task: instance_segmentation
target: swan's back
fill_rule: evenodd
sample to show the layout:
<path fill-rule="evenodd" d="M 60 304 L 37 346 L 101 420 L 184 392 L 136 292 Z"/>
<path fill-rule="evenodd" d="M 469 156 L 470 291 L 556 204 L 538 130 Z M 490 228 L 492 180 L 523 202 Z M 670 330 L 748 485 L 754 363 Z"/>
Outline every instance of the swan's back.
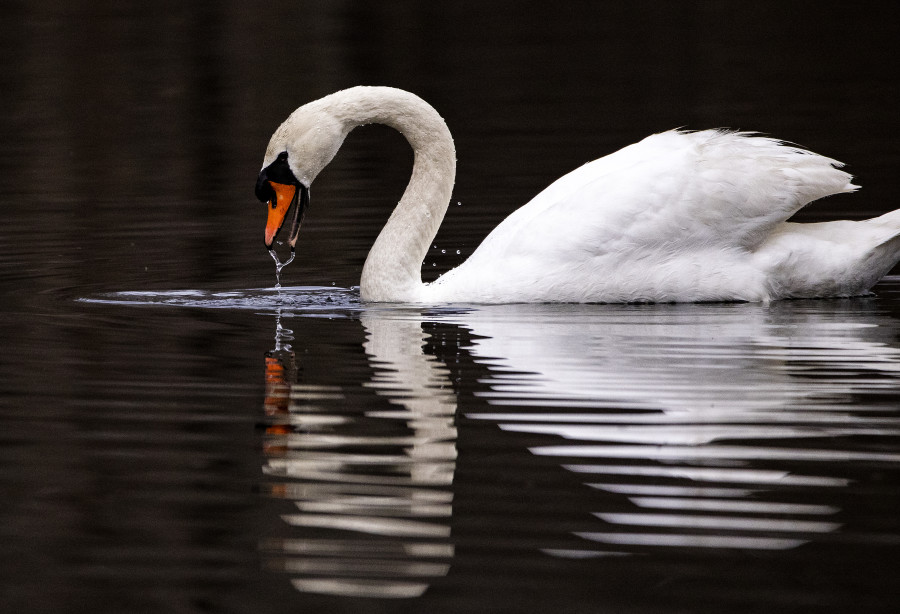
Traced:
<path fill-rule="evenodd" d="M 771 139 L 744 133 L 711 130 L 696 132 L 671 131 L 653 135 L 612 154 L 588 163 L 559 179 L 502 222 L 464 264 L 427 288 L 433 299 L 493 302 L 502 295 L 505 301 L 628 301 L 765 300 L 770 297 L 766 274 L 751 257 L 792 214 L 813 200 L 857 188 L 834 160 Z"/>

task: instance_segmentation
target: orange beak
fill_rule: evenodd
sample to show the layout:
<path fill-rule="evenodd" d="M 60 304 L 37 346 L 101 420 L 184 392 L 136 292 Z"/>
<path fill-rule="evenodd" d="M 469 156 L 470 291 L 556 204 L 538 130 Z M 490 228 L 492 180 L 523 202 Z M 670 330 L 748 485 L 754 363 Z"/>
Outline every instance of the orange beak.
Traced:
<path fill-rule="evenodd" d="M 274 193 L 274 198 L 268 202 L 269 207 L 266 227 L 265 232 L 265 244 L 267 248 L 271 248 L 276 235 L 281 228 L 283 224 L 288 211 L 295 198 L 298 186 L 278 183 L 272 181 L 268 181 Z"/>

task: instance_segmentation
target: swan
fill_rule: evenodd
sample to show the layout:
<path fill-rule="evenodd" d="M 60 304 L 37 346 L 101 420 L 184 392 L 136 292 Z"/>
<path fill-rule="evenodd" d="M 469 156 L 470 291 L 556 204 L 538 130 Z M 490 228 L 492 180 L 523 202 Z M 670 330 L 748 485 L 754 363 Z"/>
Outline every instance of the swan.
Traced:
<path fill-rule="evenodd" d="M 769 301 L 774 299 L 854 296 L 864 294 L 900 260 L 900 209 L 869 220 L 795 224 L 787 219 L 812 200 L 857 189 L 838 161 L 753 133 L 718 130 L 673 130 L 655 134 L 566 174 L 500 223 L 464 263 L 427 285 L 421 281 L 421 264 L 447 210 L 455 180 L 456 155 L 453 140 L 444 120 L 428 103 L 411 93 L 396 88 L 359 86 L 343 90 L 297 108 L 276 130 L 269 141 L 255 190 L 257 198 L 269 206 L 264 243 L 269 250 L 293 206 L 289 243 L 292 257 L 313 180 L 335 155 L 349 132 L 359 125 L 383 123 L 403 133 L 415 153 L 409 185 L 370 250 L 360 277 L 360 294 L 363 301 L 416 303 L 633 302 Z"/>

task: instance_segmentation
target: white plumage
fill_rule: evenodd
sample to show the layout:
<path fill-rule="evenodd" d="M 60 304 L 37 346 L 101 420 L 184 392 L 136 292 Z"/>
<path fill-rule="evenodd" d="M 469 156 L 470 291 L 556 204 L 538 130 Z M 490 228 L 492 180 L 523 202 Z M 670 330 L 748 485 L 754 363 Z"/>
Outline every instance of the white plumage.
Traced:
<path fill-rule="evenodd" d="M 786 298 L 864 295 L 900 259 L 900 211 L 862 222 L 841 221 L 813 224 L 790 223 L 785 220 L 809 202 L 833 194 L 855 190 L 850 177 L 834 160 L 770 139 L 746 133 L 710 130 L 696 132 L 672 131 L 657 134 L 585 165 L 560 178 L 496 227 L 466 262 L 429 285 L 421 283 L 421 263 L 446 211 L 455 178 L 455 154 L 451 136 L 440 116 L 420 98 L 397 89 L 360 87 L 345 90 L 298 108 L 272 136 L 263 167 L 286 150 L 291 171 L 307 187 L 334 155 L 348 132 L 358 125 L 376 122 L 389 124 L 402 132 L 416 152 L 411 182 L 368 256 L 361 280 L 361 298 L 371 301 L 436 303 L 441 302 L 507 303 L 516 302 L 757 301 Z"/>

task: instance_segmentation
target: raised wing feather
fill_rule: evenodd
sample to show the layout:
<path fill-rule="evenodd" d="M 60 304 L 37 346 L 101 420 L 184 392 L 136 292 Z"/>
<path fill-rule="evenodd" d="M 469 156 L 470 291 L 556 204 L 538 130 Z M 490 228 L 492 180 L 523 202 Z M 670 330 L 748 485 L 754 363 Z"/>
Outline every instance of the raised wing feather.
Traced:
<path fill-rule="evenodd" d="M 715 246 L 753 251 L 780 224 L 813 199 L 854 189 L 850 175 L 836 168 L 841 163 L 772 139 L 744 133 L 709 130 L 698 132 L 669 131 L 649 137 L 608 156 L 589 163 L 564 176 L 502 222 L 485 240 L 472 257 L 476 262 L 498 262 L 505 257 L 571 260 L 572 252 L 598 256 L 614 252 L 623 255 L 630 252 L 703 250 Z"/>

